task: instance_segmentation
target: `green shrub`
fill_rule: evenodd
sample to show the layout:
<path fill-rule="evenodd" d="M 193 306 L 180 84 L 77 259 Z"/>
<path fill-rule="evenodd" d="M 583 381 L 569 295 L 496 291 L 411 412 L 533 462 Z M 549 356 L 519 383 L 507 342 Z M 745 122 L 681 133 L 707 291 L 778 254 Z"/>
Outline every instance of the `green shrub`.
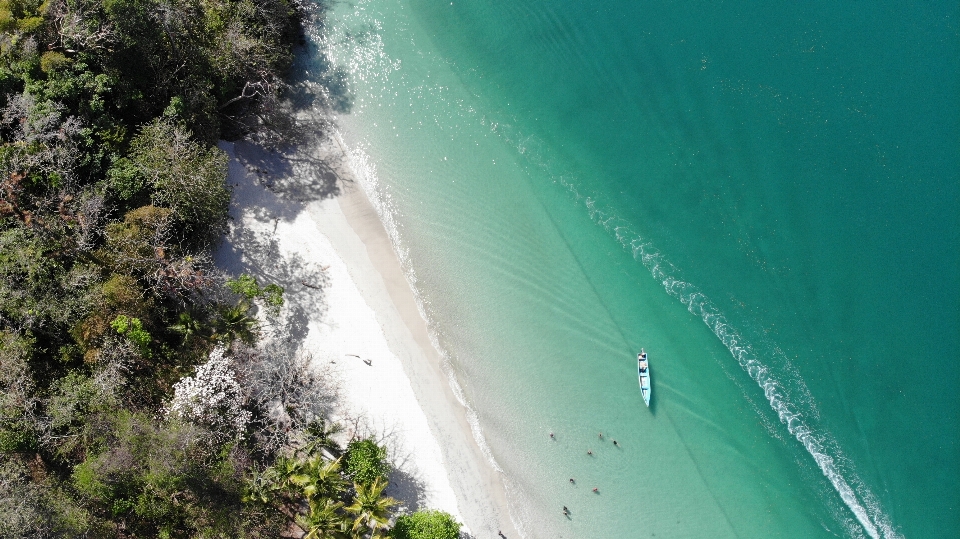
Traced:
<path fill-rule="evenodd" d="M 394 528 L 390 531 L 390 537 L 397 539 L 458 539 L 461 525 L 449 513 L 433 510 L 421 511 L 408 515 L 403 515 L 397 518 Z"/>
<path fill-rule="evenodd" d="M 386 448 L 378 445 L 373 440 L 367 440 L 351 441 L 348 446 L 345 467 L 346 473 L 356 482 L 362 485 L 372 484 L 377 478 L 386 478 L 389 472 L 389 466 L 386 461 Z"/>
<path fill-rule="evenodd" d="M 54 51 L 46 51 L 41 55 L 40 65 L 42 72 L 49 73 L 58 70 L 69 65 L 71 61 L 62 53 Z"/>
<path fill-rule="evenodd" d="M 88 460 L 76 466 L 73 471 L 72 476 L 73 485 L 81 495 L 89 499 L 95 499 L 97 500 L 109 498 L 111 494 L 111 488 L 103 481 L 103 477 L 98 472 L 95 466 L 95 462 Z"/>
<path fill-rule="evenodd" d="M 123 275 L 113 275 L 101 286 L 105 307 L 112 309 L 122 309 L 128 312 L 136 312 L 145 311 L 148 307 L 142 297 L 142 292 L 136 280 L 129 276 Z"/>
<path fill-rule="evenodd" d="M 268 310 L 274 316 L 278 314 L 280 309 L 284 304 L 284 300 L 283 296 L 284 290 L 281 286 L 274 284 L 270 284 L 260 287 L 255 278 L 246 274 L 242 274 L 237 279 L 228 279 L 226 284 L 231 291 L 249 300 L 260 299 L 265 303 Z"/>
<path fill-rule="evenodd" d="M 91 313 L 72 327 L 70 332 L 77 345 L 73 347 L 61 347 L 61 353 L 64 357 L 64 362 L 68 362 L 70 357 L 76 354 L 85 357 L 88 363 L 95 363 L 100 347 L 104 345 L 104 338 L 117 330 L 110 325 L 118 314 L 122 313 L 128 317 L 143 319 L 151 313 L 152 302 L 149 297 L 145 298 L 139 283 L 133 278 L 127 275 L 113 275 L 100 286 L 99 293 L 92 294 L 90 299 Z"/>
<path fill-rule="evenodd" d="M 153 197 L 155 205 L 173 210 L 173 216 L 182 228 L 180 236 L 187 243 L 200 247 L 214 242 L 226 229 L 231 192 L 226 183 L 228 158 L 224 152 L 215 147 L 209 147 L 192 139 L 191 133 L 181 126 L 166 120 L 157 120 L 142 128 L 140 133 L 131 143 L 130 162 L 138 168 L 138 172 L 154 190 Z"/>
<path fill-rule="evenodd" d="M 38 444 L 36 434 L 26 413 L 36 402 L 33 396 L 34 388 L 29 362 L 34 352 L 34 340 L 20 336 L 12 332 L 0 330 L 0 453 L 22 452 L 36 449 Z"/>
<path fill-rule="evenodd" d="M 125 315 L 119 315 L 111 322 L 111 326 L 117 333 L 126 337 L 137 346 L 141 354 L 146 357 L 150 356 L 149 346 L 152 340 L 151 336 L 143 327 L 141 320 L 138 318 L 132 318 Z"/>
<path fill-rule="evenodd" d="M 269 284 L 262 288 L 261 296 L 271 310 L 275 311 L 282 307 L 284 303 L 283 295 L 284 289 L 280 286 L 276 284 Z"/>
<path fill-rule="evenodd" d="M 242 274 L 237 279 L 228 279 L 226 284 L 229 289 L 235 293 L 243 296 L 249 299 L 253 299 L 260 294 L 260 289 L 255 278 L 246 274 Z"/>
<path fill-rule="evenodd" d="M 94 521 L 86 511 L 80 507 L 60 482 L 48 477 L 39 480 L 31 474 L 24 462 L 17 459 L 0 459 L 0 511 L 0 538 L 48 537 L 104 537 L 100 530 L 96 529 Z"/>
<path fill-rule="evenodd" d="M 100 390 L 94 380 L 76 371 L 72 371 L 51 383 L 50 395 L 47 401 L 46 411 L 49 418 L 49 426 L 57 431 L 68 428 L 75 424 L 83 421 L 90 410 L 99 405 L 105 404 L 105 396 Z"/>
<path fill-rule="evenodd" d="M 21 19 L 17 23 L 17 29 L 24 33 L 31 33 L 35 31 L 42 26 L 43 22 L 43 17 L 29 17 Z"/>
<path fill-rule="evenodd" d="M 38 447 L 38 442 L 35 433 L 26 425 L 21 421 L 16 421 L 8 424 L 0 423 L 0 453 L 5 453 L 22 452 L 34 450 Z"/>
<path fill-rule="evenodd" d="M 0 231 L 0 313 L 10 319 L 18 321 L 26 328 L 43 325 L 44 321 L 61 319 L 65 313 L 61 306 L 64 298 L 56 293 L 65 270 L 55 257 L 49 255 L 54 246 L 46 242 L 31 231 L 18 227 Z"/>
<path fill-rule="evenodd" d="M 98 258 L 113 272 L 118 274 L 145 275 L 153 273 L 160 268 L 160 259 L 170 254 L 166 251 L 171 248 L 164 240 L 171 234 L 172 213 L 170 209 L 148 205 L 127 212 L 122 222 L 109 223 L 105 228 L 106 245 L 97 251 Z"/>
<path fill-rule="evenodd" d="M 115 160 L 110 168 L 107 172 L 107 184 L 112 192 L 118 199 L 126 201 L 132 199 L 145 190 L 147 183 L 139 167 L 137 166 L 127 158 L 123 157 Z"/>

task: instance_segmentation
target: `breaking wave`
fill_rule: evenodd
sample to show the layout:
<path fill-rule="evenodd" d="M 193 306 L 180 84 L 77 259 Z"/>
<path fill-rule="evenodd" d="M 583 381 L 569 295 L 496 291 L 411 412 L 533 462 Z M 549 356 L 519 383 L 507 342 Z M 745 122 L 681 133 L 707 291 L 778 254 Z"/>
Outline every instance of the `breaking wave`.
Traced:
<path fill-rule="evenodd" d="M 864 533 L 872 539 L 897 539 L 901 537 L 881 508 L 878 499 L 860 479 L 832 435 L 817 426 L 819 414 L 805 383 L 782 352 L 774 346 L 764 346 L 762 353 L 698 287 L 680 278 L 680 273 L 652 243 L 634 230 L 629 223 L 598 203 L 595 197 L 582 194 L 575 185 L 576 175 L 557 168 L 558 160 L 546 157 L 552 152 L 536 137 L 523 135 L 509 123 L 482 116 L 478 111 L 461 104 L 461 113 L 475 118 L 517 150 L 530 165 L 569 191 L 577 202 L 585 207 L 593 221 L 601 226 L 657 280 L 668 294 L 684 304 L 689 312 L 700 319 L 728 350 L 735 361 L 761 389 L 771 409 L 789 434 L 800 443 L 854 517 L 859 526 L 845 515 L 835 515 L 851 537 L 862 537 Z M 374 168 L 361 148 L 346 149 L 352 165 L 386 227 L 413 289 L 417 290 L 417 277 L 411 266 L 394 218 L 397 211 L 387 193 L 380 192 Z M 379 38 L 377 21 L 373 20 L 361 46 L 339 48 L 347 53 L 333 59 L 359 79 L 386 84 L 386 75 L 400 68 L 400 63 L 384 54 Z M 502 472 L 483 435 L 477 414 L 464 397 L 459 384 L 449 368 L 449 360 L 432 331 L 431 338 L 444 356 L 450 384 L 461 403 L 465 406 L 474 437 L 494 469 Z M 418 294 L 418 306 L 425 319 L 430 320 L 429 307 Z M 323 36 L 317 37 L 327 51 L 337 48 Z M 511 513 L 513 524 L 522 530 L 522 523 Z"/>
<path fill-rule="evenodd" d="M 760 386 L 769 405 L 790 434 L 805 448 L 869 537 L 873 539 L 891 539 L 900 537 L 882 510 L 876 497 L 859 479 L 850 467 L 832 436 L 820 429 L 813 428 L 805 418 L 815 418 L 819 415 L 805 385 L 782 352 L 776 351 L 781 357 L 776 358 L 793 375 L 788 387 L 758 355 L 751 344 L 710 299 L 694 285 L 676 277 L 677 271 L 658 249 L 631 229 L 625 222 L 598 208 L 593 198 L 581 198 L 572 185 L 564 182 L 566 187 L 583 201 L 593 220 L 607 231 L 647 269 L 669 295 L 683 303 L 689 312 L 699 318 L 723 344 L 744 371 Z M 789 394 L 799 394 L 806 397 L 801 400 L 791 399 Z"/>
<path fill-rule="evenodd" d="M 634 230 L 629 223 L 616 215 L 611 209 L 599 205 L 595 197 L 582 194 L 574 183 L 578 176 L 557 168 L 558 161 L 547 156 L 552 152 L 537 137 L 522 135 L 512 124 L 488 120 L 491 130 L 499 134 L 519 152 L 529 163 L 570 192 L 576 201 L 585 207 L 593 221 L 602 227 L 656 279 L 667 293 L 685 305 L 690 313 L 698 317 L 722 343 L 743 370 L 760 386 L 769 405 L 789 434 L 803 446 L 867 535 L 873 539 L 902 539 L 880 506 L 879 500 L 863 483 L 833 437 L 823 429 L 815 426 L 820 414 L 806 385 L 787 357 L 775 346 L 765 346 L 762 354 L 698 287 L 677 277 L 680 273 L 653 244 Z M 842 515 L 835 515 L 852 536 L 863 536 L 856 526 Z M 769 364 L 778 364 L 776 371 Z"/>

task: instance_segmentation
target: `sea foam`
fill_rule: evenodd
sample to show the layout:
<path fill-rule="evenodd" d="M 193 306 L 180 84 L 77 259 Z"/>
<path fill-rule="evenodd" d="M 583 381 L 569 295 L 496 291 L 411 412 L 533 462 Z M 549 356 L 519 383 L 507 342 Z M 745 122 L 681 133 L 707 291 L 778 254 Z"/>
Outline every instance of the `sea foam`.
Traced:
<path fill-rule="evenodd" d="M 811 400 L 801 404 L 788 398 L 783 383 L 759 357 L 749 342 L 728 320 L 712 301 L 694 285 L 675 277 L 677 270 L 652 243 L 641 237 L 625 222 L 608 210 L 598 208 L 594 198 L 581 196 L 570 182 L 564 181 L 564 185 L 584 204 L 594 221 L 614 236 L 617 241 L 639 261 L 662 286 L 667 293 L 685 305 L 690 313 L 700 318 L 729 351 L 740 366 L 761 388 L 770 406 L 791 435 L 801 443 L 868 535 L 874 539 L 891 539 L 901 537 L 893 527 L 888 516 L 881 509 L 878 499 L 862 482 L 849 465 L 841 468 L 840 462 L 848 462 L 832 436 L 824 430 L 811 427 L 805 417 L 816 418 L 819 414 Z M 796 378 L 792 384 L 807 389 L 794 368 L 788 368 Z M 789 365 L 787 358 L 779 357 L 779 362 Z"/>
<path fill-rule="evenodd" d="M 764 362 L 751 343 L 698 287 L 677 277 L 680 273 L 652 243 L 633 230 L 628 222 L 618 217 L 610 208 L 600 207 L 595 197 L 582 194 L 576 186 L 576 175 L 555 169 L 556 160 L 546 157 L 551 152 L 537 137 L 520 134 L 511 121 L 484 117 L 475 109 L 462 106 L 461 114 L 474 117 L 516 149 L 524 160 L 569 191 L 577 202 L 585 207 L 593 221 L 602 227 L 656 279 L 667 293 L 685 305 L 690 313 L 698 317 L 724 345 L 741 368 L 759 385 L 769 405 L 789 434 L 800 443 L 857 521 L 862 532 L 854 525 L 845 525 L 850 536 L 859 537 L 864 533 L 874 539 L 892 539 L 901 537 L 881 507 L 878 499 L 857 475 L 852 464 L 829 433 L 816 425 L 819 414 L 802 379 L 786 357 L 767 358 L 769 363 Z M 316 36 L 316 41 L 333 56 L 336 63 L 347 66 L 352 76 L 370 83 L 382 83 L 387 91 L 387 74 L 400 68 L 400 62 L 387 57 L 377 34 L 378 22 L 372 19 L 369 34 L 353 42 L 352 46 L 337 47 L 324 36 Z M 351 165 L 385 225 L 413 290 L 418 290 L 416 273 L 410 264 L 395 218 L 397 208 L 391 206 L 389 194 L 378 188 L 375 168 L 361 148 L 348 149 Z M 443 356 L 448 380 L 457 398 L 465 406 L 474 438 L 493 468 L 503 473 L 483 435 L 477 412 L 464 397 L 462 389 L 450 367 L 449 358 L 437 340 L 436 325 L 430 322 L 429 308 L 417 293 L 418 307 L 431 329 L 430 338 Z M 514 525 L 522 530 L 522 522 L 511 513 Z M 775 373 L 768 363 L 784 365 Z M 842 515 L 835 515 L 842 525 L 849 520 Z M 336 50 L 348 53 L 337 58 Z M 798 394 L 807 398 L 790 398 Z"/>
<path fill-rule="evenodd" d="M 751 343 L 698 287 L 677 277 L 680 272 L 650 241 L 644 238 L 610 208 L 600 206 L 596 197 L 581 193 L 576 184 L 577 175 L 560 169 L 549 148 L 535 136 L 520 133 L 513 123 L 486 119 L 492 131 L 503 137 L 531 165 L 553 181 L 562 186 L 588 211 L 591 219 L 609 233 L 632 257 L 643 265 L 668 294 L 683 303 L 690 313 L 698 317 L 724 345 L 742 369 L 760 386 L 769 405 L 789 434 L 803 446 L 867 535 L 873 539 L 896 539 L 901 537 L 881 507 L 878 499 L 856 474 L 854 467 L 831 434 L 816 425 L 819 412 L 805 383 L 784 353 L 774 346 L 766 353 L 776 355 L 767 359 L 782 366 L 777 372 L 764 362 Z M 846 531 L 855 537 L 863 535 L 849 524 Z M 847 519 L 840 515 L 834 515 L 843 524 Z"/>

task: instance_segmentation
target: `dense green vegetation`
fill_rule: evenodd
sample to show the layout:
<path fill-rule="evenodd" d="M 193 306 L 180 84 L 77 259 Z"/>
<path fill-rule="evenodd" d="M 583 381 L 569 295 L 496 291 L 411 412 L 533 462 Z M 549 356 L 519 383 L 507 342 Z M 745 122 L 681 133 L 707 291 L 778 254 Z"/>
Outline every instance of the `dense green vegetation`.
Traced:
<path fill-rule="evenodd" d="M 386 461 L 386 450 L 371 440 L 355 440 L 348 445 L 348 455 L 346 460 L 345 471 L 348 477 L 361 484 L 370 484 L 379 479 L 385 479 L 389 471 Z"/>
<path fill-rule="evenodd" d="M 408 515 L 403 515 L 397 518 L 395 524 L 390 533 L 390 537 L 397 539 L 458 539 L 460 532 L 460 524 L 456 522 L 452 516 L 444 512 L 438 511 L 423 511 Z"/>
<path fill-rule="evenodd" d="M 342 452 L 310 398 L 316 382 L 295 358 L 277 357 L 258 348 L 257 311 L 275 317 L 283 307 L 283 289 L 245 276 L 230 279 L 211 264 L 210 251 L 225 231 L 230 191 L 225 183 L 227 158 L 214 141 L 255 132 L 271 136 L 282 115 L 283 78 L 290 64 L 306 8 L 291 0 L 0 0 L 0 527 L 0 537 L 273 537 L 302 530 L 310 537 L 381 537 L 389 527 L 393 500 L 383 495 L 388 471 L 383 447 L 357 439 Z"/>

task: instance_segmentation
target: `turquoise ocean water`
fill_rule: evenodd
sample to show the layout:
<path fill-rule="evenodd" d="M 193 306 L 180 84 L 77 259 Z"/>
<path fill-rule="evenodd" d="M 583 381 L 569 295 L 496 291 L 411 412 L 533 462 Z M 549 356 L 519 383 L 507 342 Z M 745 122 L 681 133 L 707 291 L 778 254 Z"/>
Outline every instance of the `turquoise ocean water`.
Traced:
<path fill-rule="evenodd" d="M 330 4 L 326 26 L 315 29 L 308 59 L 312 76 L 334 82 L 343 140 L 380 205 L 433 329 L 475 417 L 490 459 L 503 471 L 516 519 L 528 537 L 583 538 L 646 537 L 959 537 L 960 528 L 960 123 L 960 8 L 952 2 L 877 3 L 822 1 L 776 5 L 758 2 L 502 0 L 362 0 Z M 634 357 L 642 346 L 652 357 L 653 403 L 645 409 L 637 385 Z"/>

